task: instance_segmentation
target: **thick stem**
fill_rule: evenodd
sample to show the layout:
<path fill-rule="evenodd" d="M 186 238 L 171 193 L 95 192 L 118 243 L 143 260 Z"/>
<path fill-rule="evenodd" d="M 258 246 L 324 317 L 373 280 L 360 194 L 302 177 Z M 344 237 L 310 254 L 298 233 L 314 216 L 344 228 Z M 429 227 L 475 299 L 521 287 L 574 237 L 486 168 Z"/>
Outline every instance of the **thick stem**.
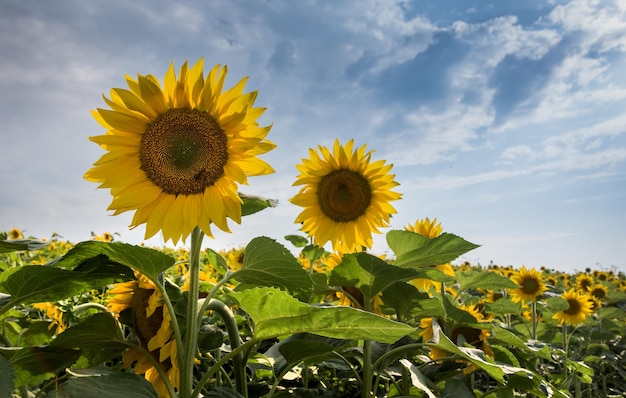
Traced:
<path fill-rule="evenodd" d="M 216 299 L 210 299 L 206 309 L 215 311 L 222 319 L 226 327 L 229 338 L 231 349 L 235 350 L 241 346 L 241 340 L 236 320 L 232 311 L 225 303 Z M 245 364 L 243 360 L 243 355 L 240 353 L 233 358 L 234 366 L 234 370 L 237 390 L 241 395 L 247 398 L 248 397 L 246 373 L 245 370 Z M 201 308 L 205 308 L 204 304 Z M 197 386 L 202 387 L 202 385 Z"/>
<path fill-rule="evenodd" d="M 199 325 L 197 316 L 198 310 L 199 276 L 201 243 L 203 238 L 203 232 L 197 227 L 192 231 L 191 238 L 190 260 L 189 267 L 189 279 L 188 304 L 186 316 L 186 323 L 185 336 L 183 340 L 183 349 L 179 351 L 180 381 L 180 398 L 190 398 L 193 390 L 193 378 L 194 360 L 197 348 L 197 338 Z"/>

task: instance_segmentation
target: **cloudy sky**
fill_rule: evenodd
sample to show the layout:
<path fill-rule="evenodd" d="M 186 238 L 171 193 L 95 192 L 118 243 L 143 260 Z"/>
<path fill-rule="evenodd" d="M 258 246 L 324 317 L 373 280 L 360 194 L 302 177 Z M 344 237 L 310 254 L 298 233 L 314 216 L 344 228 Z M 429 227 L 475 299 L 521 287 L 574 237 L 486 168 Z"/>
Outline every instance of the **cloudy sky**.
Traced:
<path fill-rule="evenodd" d="M 228 87 L 248 75 L 247 89 L 260 91 L 256 105 L 267 107 L 260 124 L 274 124 L 269 137 L 278 147 L 264 157 L 277 171 L 271 176 L 253 178 L 243 192 L 279 199 L 279 207 L 248 217 L 229 234 L 219 233 L 207 244 L 216 249 L 245 245 L 254 236 L 267 235 L 288 246 L 282 236 L 299 232 L 293 221 L 300 209 L 287 202 L 295 193 L 296 166 L 310 148 L 352 138 L 376 151 L 373 157 L 391 162 L 404 199 L 397 202 L 391 228 L 399 229 L 424 217 L 439 219 L 445 229 L 482 246 L 462 258 L 476 263 L 551 268 L 572 271 L 590 268 L 626 270 L 626 3 L 622 0 L 457 0 L 261 1 L 223 0 L 53 1 L 0 0 L 0 231 L 16 227 L 35 237 L 50 237 L 53 231 L 74 242 L 89 239 L 92 233 L 115 232 L 119 241 L 142 243 L 144 228 L 128 229 L 132 213 L 113 217 L 106 211 L 111 195 L 81 177 L 104 152 L 86 137 L 104 133 L 89 111 L 105 105 L 101 96 L 114 87 L 125 87 L 124 75 L 153 74 L 161 79 L 172 60 L 179 64 L 204 57 L 207 68 L 217 63 L 229 65 Z M 386 252 L 384 235 L 379 235 L 374 252 Z M 162 238 L 156 237 L 145 243 L 162 247 Z"/>

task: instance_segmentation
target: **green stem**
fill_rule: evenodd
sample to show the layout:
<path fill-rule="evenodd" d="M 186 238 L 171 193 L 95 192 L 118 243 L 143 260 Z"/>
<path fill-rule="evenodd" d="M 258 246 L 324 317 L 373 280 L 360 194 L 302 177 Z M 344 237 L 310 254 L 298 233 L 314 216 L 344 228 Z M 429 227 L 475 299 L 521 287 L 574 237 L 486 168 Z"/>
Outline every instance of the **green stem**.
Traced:
<path fill-rule="evenodd" d="M 532 339 L 535 340 L 537 339 L 537 320 L 536 305 L 536 301 L 533 300 L 530 304 L 531 310 L 531 318 L 532 326 L 531 324 L 532 330 Z"/>
<path fill-rule="evenodd" d="M 371 348 L 372 340 L 363 340 L 363 372 L 361 394 L 362 398 L 371 398 L 372 384 L 373 375 L 372 366 L 372 346 Z M 366 312 L 371 312 L 371 302 L 372 298 L 364 300 L 364 308 Z"/>
<path fill-rule="evenodd" d="M 568 354 L 568 343 L 567 328 L 567 324 L 564 322 L 562 326 L 563 348 L 565 353 L 566 359 L 569 355 Z M 563 377 L 564 383 L 567 379 L 568 375 L 568 371 L 566 363 L 564 363 L 563 366 Z"/>
<path fill-rule="evenodd" d="M 232 311 L 225 303 L 216 299 L 205 300 L 205 298 L 202 308 L 215 311 L 222 319 L 226 327 L 229 338 L 231 349 L 234 350 L 241 346 L 241 340 L 236 320 Z M 244 397 L 248 397 L 246 373 L 242 354 L 239 354 L 233 357 L 234 369 L 237 391 Z M 198 387 L 202 388 L 202 385 L 198 383 Z M 208 300 L 208 305 L 204 305 Z"/>
<path fill-rule="evenodd" d="M 189 272 L 189 281 L 188 304 L 186 318 L 185 338 L 183 340 L 183 349 L 179 351 L 180 379 L 180 398 L 187 398 L 191 396 L 193 389 L 193 380 L 194 360 L 197 348 L 197 337 L 199 325 L 198 320 L 198 303 L 199 283 L 200 253 L 202 240 L 204 235 L 200 228 L 195 227 L 191 235 L 191 242 Z"/>
<path fill-rule="evenodd" d="M 197 398 L 202 390 L 202 386 L 204 386 L 213 374 L 217 371 L 227 362 L 232 359 L 241 354 L 250 347 L 254 346 L 256 344 L 260 343 L 263 339 L 258 339 L 252 338 L 232 351 L 226 355 L 222 357 L 216 362 L 213 365 L 203 376 L 197 384 L 191 395 L 191 398 Z"/>

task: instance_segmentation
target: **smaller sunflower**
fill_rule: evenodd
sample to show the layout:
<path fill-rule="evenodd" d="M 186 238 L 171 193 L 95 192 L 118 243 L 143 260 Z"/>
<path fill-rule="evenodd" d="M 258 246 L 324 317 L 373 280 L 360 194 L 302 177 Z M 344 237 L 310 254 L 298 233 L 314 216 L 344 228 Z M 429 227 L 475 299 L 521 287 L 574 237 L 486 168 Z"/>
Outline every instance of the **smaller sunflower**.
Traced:
<path fill-rule="evenodd" d="M 33 307 L 45 313 L 47 317 L 51 319 L 51 322 L 48 329 L 50 330 L 56 326 L 55 335 L 59 334 L 66 330 L 69 326 L 67 324 L 64 319 L 65 314 L 60 307 L 53 303 L 49 302 L 44 302 L 40 303 L 33 304 Z"/>
<path fill-rule="evenodd" d="M 510 279 L 521 287 L 509 290 L 513 302 L 527 302 L 534 301 L 548 289 L 543 281 L 542 273 L 535 270 L 535 268 L 527 269 L 523 265 L 521 269 L 513 274 Z"/>
<path fill-rule="evenodd" d="M 565 324 L 577 325 L 583 322 L 587 317 L 593 313 L 593 303 L 587 294 L 577 292 L 574 288 L 564 293 L 561 297 L 567 301 L 569 305 L 568 309 L 560 311 L 553 315 L 553 319 L 559 320 L 559 324 L 567 323 Z"/>
<path fill-rule="evenodd" d="M 179 389 L 179 370 L 176 341 L 173 335 L 173 330 L 171 326 L 172 318 L 167 308 L 163 304 L 161 294 L 154 284 L 144 275 L 136 273 L 137 280 L 117 284 L 106 293 L 110 296 L 106 305 L 117 318 L 123 310 L 132 309 L 135 332 L 142 347 L 148 351 L 161 365 L 175 389 Z M 151 362 L 138 351 L 131 349 L 124 353 L 122 361 L 125 368 L 132 368 L 135 373 L 144 375 L 147 380 L 151 382 L 160 397 L 169 397 L 168 392 L 165 384 Z"/>
<path fill-rule="evenodd" d="M 437 223 L 437 218 L 435 218 L 431 221 L 428 217 L 421 220 L 417 220 L 414 224 L 410 224 L 405 227 L 404 230 L 411 231 L 426 237 L 431 238 L 435 238 L 441 235 L 443 229 L 441 223 Z"/>
<path fill-rule="evenodd" d="M 7 238 L 10 240 L 17 240 L 22 239 L 24 238 L 23 234 L 21 230 L 17 228 L 11 228 L 13 229 L 9 230 Z"/>
<path fill-rule="evenodd" d="M 293 186 L 303 186 L 298 193 L 290 199 L 291 203 L 304 208 L 294 222 L 303 224 L 301 228 L 309 237 L 313 237 L 313 243 L 321 247 L 330 241 L 334 251 L 349 253 L 373 247 L 372 233 L 380 233 L 379 228 L 388 227 L 391 215 L 397 212 L 390 202 L 401 198 L 401 194 L 391 190 L 398 185 L 391 173 L 392 164 L 386 165 L 384 160 L 371 161 L 372 152 L 366 152 L 366 145 L 354 149 L 354 140 L 348 141 L 345 145 L 341 145 L 339 140 L 335 140 L 332 153 L 327 147 L 319 146 L 317 151 L 309 149 L 310 159 L 302 159 L 302 164 L 295 166 L 301 172 Z"/>
<path fill-rule="evenodd" d="M 441 223 L 437 223 L 437 219 L 435 217 L 432 221 L 428 218 L 417 220 L 414 224 L 410 224 L 405 227 L 404 230 L 413 232 L 428 238 L 435 238 L 441 235 L 443 231 Z M 432 288 L 438 291 L 441 287 L 442 283 L 425 278 L 418 278 L 411 281 L 412 284 L 421 291 L 427 292 Z M 453 267 L 448 262 L 447 264 L 441 264 L 434 267 L 449 276 L 455 277 L 455 274 Z"/>
<path fill-rule="evenodd" d="M 593 278 L 591 275 L 585 274 L 580 274 L 576 276 L 576 286 L 578 290 L 585 292 L 595 283 Z"/>

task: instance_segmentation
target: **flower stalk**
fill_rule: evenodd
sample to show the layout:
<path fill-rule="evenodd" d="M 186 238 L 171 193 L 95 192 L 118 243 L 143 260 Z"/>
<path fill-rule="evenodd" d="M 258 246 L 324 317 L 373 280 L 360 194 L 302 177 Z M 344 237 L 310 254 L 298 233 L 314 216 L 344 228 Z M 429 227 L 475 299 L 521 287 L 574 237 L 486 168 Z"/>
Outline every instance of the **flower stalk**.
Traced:
<path fill-rule="evenodd" d="M 204 234 L 200 228 L 197 227 L 192 231 L 191 238 L 190 261 L 189 266 L 189 292 L 186 319 L 186 326 L 182 349 L 179 353 L 180 363 L 180 397 L 185 398 L 190 397 L 193 390 L 193 378 L 194 360 L 197 347 L 197 339 L 199 324 L 197 315 L 198 311 L 199 278 L 200 258 L 201 245 Z"/>

